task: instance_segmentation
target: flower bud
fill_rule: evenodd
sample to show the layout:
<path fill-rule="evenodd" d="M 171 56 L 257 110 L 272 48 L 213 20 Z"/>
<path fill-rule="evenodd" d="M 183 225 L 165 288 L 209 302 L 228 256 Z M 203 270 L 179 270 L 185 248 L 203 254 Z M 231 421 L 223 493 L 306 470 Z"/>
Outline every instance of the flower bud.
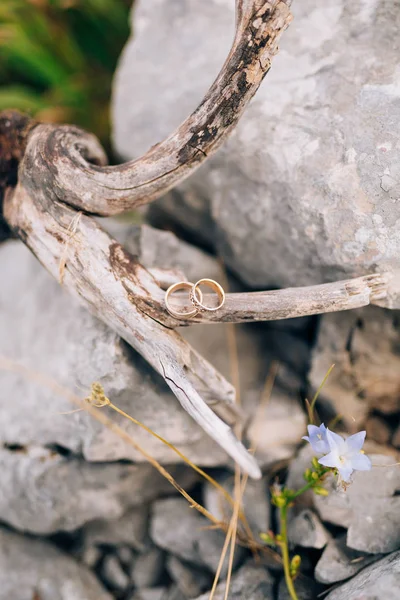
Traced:
<path fill-rule="evenodd" d="M 321 466 L 318 461 L 317 457 L 313 457 L 311 463 L 312 461 L 312 466 L 316 469 L 320 469 L 321 467 Z"/>
<path fill-rule="evenodd" d="M 329 494 L 328 490 L 327 490 L 321 486 L 315 486 L 314 488 L 313 486 L 313 491 L 318 495 L 324 496 L 328 496 Z"/>
<path fill-rule="evenodd" d="M 287 501 L 286 500 L 283 496 L 274 496 L 272 499 L 274 504 L 279 508 L 283 508 L 286 504 Z"/>
<path fill-rule="evenodd" d="M 306 481 L 310 481 L 309 480 L 311 476 L 311 469 L 309 468 L 307 468 L 304 473 L 304 478 Z"/>
<path fill-rule="evenodd" d="M 276 543 L 275 538 L 273 533 L 269 531 L 270 532 L 264 533 L 260 533 L 260 537 L 262 541 L 266 544 L 270 546 L 275 546 Z"/>
<path fill-rule="evenodd" d="M 301 558 L 299 555 L 295 555 L 292 559 L 290 565 L 290 573 L 291 577 L 295 577 L 298 573 L 300 568 L 301 562 Z"/>

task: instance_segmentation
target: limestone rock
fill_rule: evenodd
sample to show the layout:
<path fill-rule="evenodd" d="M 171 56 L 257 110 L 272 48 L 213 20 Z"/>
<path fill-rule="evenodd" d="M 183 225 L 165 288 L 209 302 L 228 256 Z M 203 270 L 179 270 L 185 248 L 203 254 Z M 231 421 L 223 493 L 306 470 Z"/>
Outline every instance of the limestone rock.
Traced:
<path fill-rule="evenodd" d="M 151 536 L 155 544 L 161 548 L 179 557 L 200 567 L 206 567 L 215 574 L 218 565 L 226 534 L 219 530 L 209 529 L 210 522 L 189 506 L 186 500 L 182 498 L 168 498 L 154 502 L 152 508 L 153 509 L 150 528 Z M 242 549 L 238 547 L 235 553 L 234 567 L 237 566 L 243 555 Z M 223 567 L 222 574 L 226 573 L 228 565 L 228 555 Z"/>
<path fill-rule="evenodd" d="M 372 562 L 376 561 L 381 556 L 370 555 L 353 550 L 347 547 L 346 542 L 346 536 L 343 535 L 335 539 L 331 539 L 325 549 L 315 568 L 315 576 L 318 581 L 325 584 L 331 584 L 349 578 L 353 576 Z"/>
<path fill-rule="evenodd" d="M 350 4 L 344 0 L 329 0 L 322 5 L 318 0 L 304 0 L 293 4 L 294 21 L 284 36 L 270 72 L 229 140 L 201 169 L 162 202 L 163 209 L 186 226 L 216 245 L 226 261 L 247 284 L 259 287 L 305 285 L 362 274 L 378 269 L 400 269 L 400 242 L 398 232 L 400 185 L 399 135 L 400 105 L 398 60 L 399 46 L 398 35 L 400 14 L 390 0 L 365 0 Z M 230 47 L 234 24 L 234 4 L 229 0 L 214 0 L 200 5 L 196 0 L 139 0 L 133 13 L 133 37 L 125 48 L 114 83 L 114 142 L 117 150 L 124 158 L 135 158 L 167 135 L 197 106 L 222 65 Z M 170 44 L 170 30 L 175 32 L 177 44 Z"/>
<path fill-rule="evenodd" d="M 108 587 L 113 590 L 119 592 L 124 592 L 128 587 L 130 582 L 130 578 L 123 569 L 116 555 L 114 554 L 107 554 L 104 559 L 101 566 L 101 573 L 102 579 L 106 582 Z"/>
<path fill-rule="evenodd" d="M 36 597 L 42 600 L 103 600 L 112 600 L 111 596 L 104 590 L 91 572 L 77 563 L 71 558 L 61 553 L 58 549 L 47 543 L 0 529 L 0 600 L 31 600 Z"/>
<path fill-rule="evenodd" d="M 97 520 L 87 523 L 83 529 L 83 542 L 84 546 L 88 547 L 107 544 L 116 546 L 125 545 L 132 547 L 139 552 L 143 552 L 149 545 L 148 530 L 148 521 L 149 509 L 147 505 L 142 505 L 128 510 L 123 515 L 116 519 Z"/>
<path fill-rule="evenodd" d="M 254 411 L 250 420 L 247 434 L 250 441 L 250 446 L 256 448 L 256 455 L 260 463 L 265 465 L 292 457 L 306 430 L 306 417 L 305 413 L 296 397 L 277 388 L 272 391 L 271 397 L 262 411 Z"/>
<path fill-rule="evenodd" d="M 369 411 L 375 409 L 381 413 L 389 415 L 400 411 L 400 401 L 398 373 L 400 368 L 400 330 L 396 312 L 386 311 L 376 307 L 367 307 L 361 310 L 330 314 L 323 316 L 315 348 L 313 352 L 310 380 L 313 387 L 318 388 L 330 366 L 334 363 L 335 366 L 324 386 L 321 395 L 321 401 L 323 408 L 332 414 L 339 414 L 343 417 L 347 431 L 359 431 L 362 426 Z"/>
<path fill-rule="evenodd" d="M 242 508 L 249 524 L 256 536 L 261 532 L 267 531 L 270 527 L 270 506 L 268 482 L 265 478 L 257 481 L 252 480 L 248 480 L 246 486 L 242 499 Z M 229 521 L 232 511 L 232 507 L 219 491 L 207 481 L 203 492 L 204 496 L 204 506 L 219 520 L 224 521 Z M 235 476 L 231 473 L 225 472 L 215 477 L 218 482 L 233 498 L 235 497 L 234 486 L 234 482 Z"/>
<path fill-rule="evenodd" d="M 338 587 L 326 596 L 326 600 L 362 600 L 393 600 L 397 600 L 400 583 L 400 552 L 394 552 L 381 560 L 365 568 L 357 575 L 342 585 Z"/>
<path fill-rule="evenodd" d="M 249 561 L 243 566 L 239 570 L 232 578 L 229 594 L 230 600 L 273 600 L 274 596 L 273 591 L 273 579 L 266 569 Z M 225 591 L 226 585 L 224 581 L 218 584 L 213 600 L 223 600 L 225 596 Z M 198 600 L 208 600 L 209 596 L 209 591 L 195 599 Z"/>
<path fill-rule="evenodd" d="M 212 578 L 210 574 L 179 559 L 173 555 L 169 555 L 167 562 L 167 569 L 170 576 L 176 584 L 182 593 L 186 598 L 194 598 L 198 596 L 212 585 Z"/>
<path fill-rule="evenodd" d="M 290 519 L 288 526 L 288 531 L 289 541 L 292 546 L 298 546 L 310 548 L 320 549 L 324 548 L 330 539 L 330 535 L 315 513 L 309 509 L 303 509 Z"/>
<path fill-rule="evenodd" d="M 376 455 L 372 455 L 371 460 L 374 466 L 371 471 L 355 473 L 353 482 L 348 488 L 346 492 L 335 490 L 335 485 L 332 478 L 330 485 L 330 493 L 327 497 L 315 496 L 315 505 L 322 519 L 340 526 L 348 527 L 347 538 L 347 546 L 353 549 L 374 554 L 387 553 L 400 548 L 400 499 L 396 494 L 400 488 L 400 472 L 396 466 L 381 467 L 394 463 L 390 457 Z"/>
<path fill-rule="evenodd" d="M 132 566 L 130 573 L 130 576 L 136 587 L 141 588 L 153 587 L 158 585 L 162 574 L 164 570 L 164 553 L 156 547 L 153 547 L 138 555 Z"/>
<path fill-rule="evenodd" d="M 131 506 L 149 501 L 171 489 L 170 483 L 149 465 L 111 464 L 91 464 L 81 459 L 64 457 L 51 450 L 34 447 L 27 447 L 16 450 L 0 449 L 0 519 L 18 529 L 36 533 L 47 534 L 58 531 L 73 531 L 88 521 L 96 519 L 117 519 Z M 179 470 L 183 469 L 182 474 L 187 470 L 182 467 L 175 467 L 175 475 L 180 479 Z M 132 529 L 126 528 L 125 534 L 128 539 Z M 188 481 L 193 480 L 191 472 Z M 134 535 L 132 535 L 132 546 L 134 543 Z"/>

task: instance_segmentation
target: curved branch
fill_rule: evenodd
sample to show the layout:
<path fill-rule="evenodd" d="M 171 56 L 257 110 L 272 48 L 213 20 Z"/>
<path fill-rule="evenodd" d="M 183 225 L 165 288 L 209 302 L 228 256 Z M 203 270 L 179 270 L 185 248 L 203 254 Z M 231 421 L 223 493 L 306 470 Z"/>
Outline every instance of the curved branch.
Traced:
<path fill-rule="evenodd" d="M 276 53 L 280 36 L 291 20 L 290 6 L 291 0 L 237 0 L 237 29 L 233 45 L 219 75 L 198 107 L 175 132 L 162 142 L 151 148 L 143 157 L 119 166 L 104 167 L 105 161 L 104 153 L 94 137 L 72 127 L 41 126 L 37 131 L 35 164 L 38 171 L 32 175 L 36 180 L 35 187 L 39 189 L 45 180 L 58 199 L 85 212 L 101 215 L 117 214 L 149 202 L 166 192 L 200 166 L 221 144 L 234 127 L 271 66 L 271 60 Z"/>

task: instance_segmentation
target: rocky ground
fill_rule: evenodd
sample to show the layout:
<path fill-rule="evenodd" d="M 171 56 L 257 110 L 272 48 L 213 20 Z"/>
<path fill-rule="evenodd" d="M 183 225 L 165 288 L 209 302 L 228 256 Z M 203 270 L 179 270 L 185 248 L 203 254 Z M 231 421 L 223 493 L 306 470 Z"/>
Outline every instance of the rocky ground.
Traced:
<path fill-rule="evenodd" d="M 115 220 L 106 225 L 146 267 L 179 267 L 191 281 L 206 277 L 223 280 L 219 256 L 228 264 L 231 290 L 315 284 L 379 270 L 399 270 L 399 152 L 398 12 L 390 1 L 303 0 L 294 5 L 295 21 L 285 36 L 277 62 L 226 146 L 192 177 L 148 211 L 145 224 L 132 226 Z M 224 542 L 224 533 L 210 526 L 133 447 L 84 412 L 69 413 L 75 407 L 43 383 L 17 373 L 0 372 L 0 600 L 207 600 Z M 321 594 L 329 600 L 396 600 L 400 583 L 400 467 L 391 465 L 400 459 L 400 312 L 369 307 L 360 310 L 274 323 L 237 326 L 241 397 L 246 422 L 245 439 L 263 467 L 263 480 L 247 484 L 243 505 L 253 534 L 277 529 L 276 510 L 270 506 L 269 489 L 276 476 L 293 488 L 300 487 L 312 455 L 301 443 L 307 422 L 304 400 L 318 387 L 333 362 L 336 366 L 324 387 L 317 408 L 325 423 L 339 416 L 338 429 L 350 433 L 367 428 L 366 451 L 375 465 L 370 472 L 359 473 L 346 492 L 338 492 L 329 480 L 329 497 L 304 495 L 291 511 L 289 529 L 291 550 L 302 556 L 302 571 L 295 584 L 301 600 L 311 600 Z M 100 382 L 113 403 L 160 434 L 229 489 L 233 489 L 233 465 L 222 450 L 189 417 L 158 375 L 112 331 L 78 305 L 43 269 L 21 242 L 8 240 L 0 244 L 0 354 L 52 379 L 83 398 L 94 381 Z M 128 44 L 116 75 L 114 95 L 114 143 L 123 159 L 133 158 L 168 134 L 198 103 L 226 56 L 234 20 L 232 0 L 211 0 L 200 7 L 198 0 L 141 0 L 134 13 L 135 36 Z M 280 564 L 267 552 L 255 557 L 245 547 L 237 546 L 229 598 L 240 600 L 289 600 Z M 176 454 L 123 417 L 102 409 L 173 474 L 174 478 L 218 519 L 227 512 L 214 488 L 176 458 Z M 226 326 L 190 326 L 183 335 L 229 379 L 231 374 Z M 261 415 L 257 412 L 272 364 L 280 363 L 272 395 Z M 224 599 L 227 563 L 213 599 Z M 171 30 L 182 33 L 171 43 Z"/>

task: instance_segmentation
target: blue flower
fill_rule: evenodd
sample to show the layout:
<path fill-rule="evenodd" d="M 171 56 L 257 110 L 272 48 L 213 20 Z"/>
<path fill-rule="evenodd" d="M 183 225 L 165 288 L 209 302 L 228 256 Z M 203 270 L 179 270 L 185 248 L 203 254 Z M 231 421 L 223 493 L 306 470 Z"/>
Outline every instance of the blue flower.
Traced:
<path fill-rule="evenodd" d="M 337 434 L 326 429 L 326 437 L 330 451 L 327 455 L 320 458 L 318 462 L 324 466 L 337 469 L 341 480 L 347 483 L 351 480 L 351 476 L 354 470 L 365 471 L 370 470 L 372 465 L 370 459 L 363 453 L 362 448 L 365 438 L 366 432 L 364 431 L 355 434 L 347 438 L 346 440 Z"/>
<path fill-rule="evenodd" d="M 311 444 L 313 450 L 318 454 L 325 454 L 330 452 L 330 447 L 328 443 L 327 436 L 327 429 L 323 423 L 318 427 L 314 425 L 309 425 L 307 426 L 309 436 L 304 436 L 301 438 L 305 440 Z"/>

